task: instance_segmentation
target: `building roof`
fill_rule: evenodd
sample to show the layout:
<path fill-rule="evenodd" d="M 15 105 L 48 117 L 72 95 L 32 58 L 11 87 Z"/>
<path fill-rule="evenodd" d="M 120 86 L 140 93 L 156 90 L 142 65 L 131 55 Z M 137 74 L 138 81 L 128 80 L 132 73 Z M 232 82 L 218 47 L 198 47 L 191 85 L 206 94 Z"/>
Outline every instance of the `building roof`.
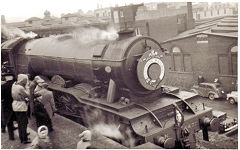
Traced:
<path fill-rule="evenodd" d="M 82 17 L 82 16 L 78 14 L 73 14 L 69 13 L 67 14 L 62 16 L 61 18 L 74 17 Z"/>
<path fill-rule="evenodd" d="M 225 18 L 209 22 L 210 23 L 205 23 L 195 27 L 195 28 L 184 32 L 174 37 L 162 42 L 162 43 L 166 43 L 172 41 L 178 40 L 186 38 L 200 34 L 214 35 L 217 36 L 229 37 L 238 38 L 238 22 L 237 17 L 239 16 L 234 16 L 230 17 L 225 17 Z"/>
<path fill-rule="evenodd" d="M 26 20 L 25 21 L 25 22 L 29 21 L 33 21 L 42 20 L 40 18 L 36 17 L 32 17 Z"/>
<path fill-rule="evenodd" d="M 94 10 L 94 12 L 97 11 L 95 12 L 100 11 L 107 10 L 111 10 L 112 7 L 108 7 L 104 8 L 99 8 Z"/>

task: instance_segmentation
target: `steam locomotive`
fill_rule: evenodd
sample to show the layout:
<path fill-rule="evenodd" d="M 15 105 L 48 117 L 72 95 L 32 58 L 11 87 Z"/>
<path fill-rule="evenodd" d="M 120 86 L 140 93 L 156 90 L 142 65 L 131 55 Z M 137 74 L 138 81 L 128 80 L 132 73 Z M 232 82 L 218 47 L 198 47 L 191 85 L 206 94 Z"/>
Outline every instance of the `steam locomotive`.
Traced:
<path fill-rule="evenodd" d="M 30 39 L 16 38 L 2 43 L 2 63 L 6 61 L 7 74 L 12 74 L 15 76 L 20 73 L 26 73 L 33 77 L 40 74 L 49 85 L 49 89 L 53 91 L 56 105 L 60 113 L 69 116 L 75 117 L 84 125 L 90 128 L 94 128 L 101 124 L 113 127 L 122 134 L 118 136 L 105 135 L 129 147 L 135 147 L 150 143 L 157 145 L 163 148 L 196 148 L 196 140 L 195 133 L 201 130 L 203 131 L 203 139 L 208 141 L 208 130 L 217 131 L 219 123 L 217 118 L 213 117 L 212 109 L 201 104 L 195 104 L 194 99 L 198 98 L 196 94 L 182 91 L 177 88 L 166 86 L 166 80 L 168 80 L 168 73 L 169 67 L 166 52 L 157 41 L 149 37 L 141 36 L 128 36 L 133 33 L 128 33 L 121 33 L 117 39 L 112 41 L 106 40 L 99 40 L 89 43 L 85 43 L 71 35 L 65 35 L 35 39 Z"/>

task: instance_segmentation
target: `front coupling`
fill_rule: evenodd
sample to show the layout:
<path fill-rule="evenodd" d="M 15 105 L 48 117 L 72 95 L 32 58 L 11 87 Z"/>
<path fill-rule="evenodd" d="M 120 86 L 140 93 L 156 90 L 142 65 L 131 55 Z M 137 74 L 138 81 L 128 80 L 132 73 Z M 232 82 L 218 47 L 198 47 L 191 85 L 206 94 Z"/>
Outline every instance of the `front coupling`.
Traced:
<path fill-rule="evenodd" d="M 175 140 L 172 138 L 167 138 L 169 137 L 166 138 L 162 136 L 156 136 L 158 137 L 154 137 L 154 143 L 162 147 L 167 149 L 171 149 L 175 148 Z"/>

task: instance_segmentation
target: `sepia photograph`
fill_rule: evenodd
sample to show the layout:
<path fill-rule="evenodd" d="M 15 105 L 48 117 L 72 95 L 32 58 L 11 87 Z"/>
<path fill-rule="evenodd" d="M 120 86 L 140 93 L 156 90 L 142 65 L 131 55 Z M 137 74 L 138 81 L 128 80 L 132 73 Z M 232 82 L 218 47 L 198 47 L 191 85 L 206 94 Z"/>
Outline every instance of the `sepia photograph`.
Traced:
<path fill-rule="evenodd" d="M 238 149 L 238 5 L 238 1 L 171 1 L 149 0 L 90 0 L 86 1 L 72 0 L 43 0 L 39 1 L 27 0 L 8 0 L 2 2 L 0 7 L 1 21 L 1 149 Z"/>

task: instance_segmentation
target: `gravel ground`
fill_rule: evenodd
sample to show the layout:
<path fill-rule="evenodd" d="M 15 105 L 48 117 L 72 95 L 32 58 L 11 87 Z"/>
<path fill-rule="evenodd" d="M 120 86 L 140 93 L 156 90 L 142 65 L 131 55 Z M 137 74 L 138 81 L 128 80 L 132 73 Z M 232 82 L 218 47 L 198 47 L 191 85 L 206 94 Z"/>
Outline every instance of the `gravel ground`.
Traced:
<path fill-rule="evenodd" d="M 209 132 L 209 141 L 203 141 L 202 134 L 202 132 L 201 131 L 196 134 L 197 140 L 197 148 L 204 149 L 238 149 L 238 134 L 232 135 L 234 136 L 229 137 L 224 134 L 219 134 L 216 132 Z M 214 110 L 222 111 L 227 113 L 227 117 L 230 118 L 238 118 L 238 108 L 237 104 L 232 105 L 227 101 L 224 99 L 216 99 L 213 101 L 210 100 L 206 98 L 202 98 L 196 101 L 202 101 L 205 105 L 210 107 Z"/>
<path fill-rule="evenodd" d="M 209 132 L 209 141 L 203 141 L 202 138 L 202 132 L 200 131 L 196 134 L 197 142 L 197 149 L 237 149 L 238 147 L 238 134 L 236 134 L 230 137 L 228 137 L 224 134 L 219 134 L 216 132 Z M 205 105 L 211 107 L 215 110 L 217 110 L 227 112 L 227 116 L 231 118 L 237 118 L 238 116 L 238 109 L 236 103 L 235 105 L 229 104 L 227 100 L 222 99 L 218 99 L 213 101 L 211 101 L 206 98 L 202 98 L 195 100 L 201 103 L 205 103 Z M 63 147 L 68 145 L 68 149 L 70 144 L 71 148 L 75 148 L 76 143 L 77 141 L 66 140 L 69 138 L 64 138 L 60 136 L 59 136 L 61 132 L 66 132 L 62 129 L 66 128 L 66 124 L 61 121 L 63 119 L 59 119 L 60 115 L 59 117 L 56 117 L 55 128 L 55 129 L 59 135 L 55 134 L 51 136 L 55 136 L 55 141 L 56 147 L 54 148 L 58 148 Z M 21 144 L 18 138 L 18 134 L 16 129 L 15 134 L 15 141 L 12 141 L 8 140 L 8 133 L 6 132 L 1 134 L 1 148 L 4 149 L 23 149 L 27 147 L 27 145 L 25 145 Z M 68 128 L 72 128 L 71 133 L 63 135 L 68 135 L 72 137 L 77 137 L 81 130 L 77 128 L 75 131 L 75 126 L 70 126 L 71 122 L 68 126 Z M 104 142 L 95 142 L 97 148 L 98 147 L 106 148 L 109 146 L 106 146 Z M 29 137 L 32 139 L 37 134 L 33 131 L 36 130 L 33 126 L 32 128 L 33 130 L 29 129 L 28 132 L 30 132 L 32 137 Z M 95 141 L 101 141 L 99 139 Z"/>
<path fill-rule="evenodd" d="M 197 140 L 197 148 L 204 149 L 233 149 L 237 149 L 238 147 L 238 137 L 239 136 L 235 135 L 232 137 L 228 137 L 224 134 L 213 133 L 209 132 L 209 141 L 206 141 L 202 140 L 202 133 L 200 130 L 200 132 L 196 134 Z"/>

